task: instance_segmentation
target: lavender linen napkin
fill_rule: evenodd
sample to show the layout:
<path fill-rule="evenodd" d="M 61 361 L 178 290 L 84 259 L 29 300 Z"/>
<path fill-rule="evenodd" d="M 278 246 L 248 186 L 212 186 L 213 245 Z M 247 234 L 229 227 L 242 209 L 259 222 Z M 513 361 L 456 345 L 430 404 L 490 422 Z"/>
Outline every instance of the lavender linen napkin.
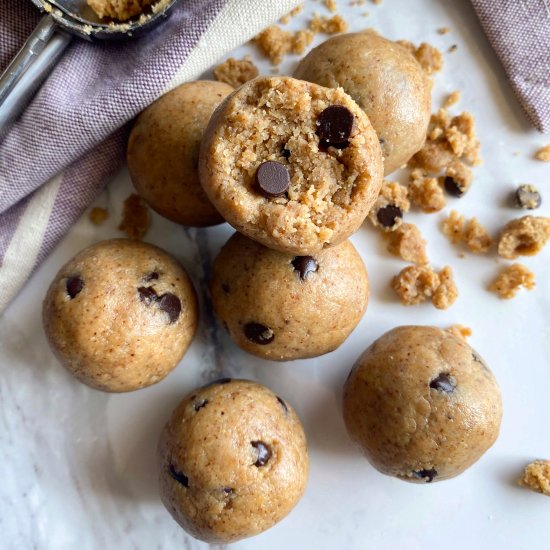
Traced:
<path fill-rule="evenodd" d="M 533 125 L 544 134 L 550 132 L 550 0 L 471 0 L 482 25 L 510 80 L 512 86 L 522 106 Z"/>
<path fill-rule="evenodd" d="M 122 44 L 106 43 L 91 44 L 75 39 L 55 69 L 20 117 L 0 140 L 0 313 L 22 287 L 32 272 L 90 204 L 105 184 L 123 164 L 128 122 L 156 98 L 185 81 L 195 79 L 222 56 L 250 38 L 298 4 L 298 0 L 180 0 L 170 19 L 143 39 Z M 6 67 L 41 16 L 28 0 L 0 0 L 0 71 Z"/>

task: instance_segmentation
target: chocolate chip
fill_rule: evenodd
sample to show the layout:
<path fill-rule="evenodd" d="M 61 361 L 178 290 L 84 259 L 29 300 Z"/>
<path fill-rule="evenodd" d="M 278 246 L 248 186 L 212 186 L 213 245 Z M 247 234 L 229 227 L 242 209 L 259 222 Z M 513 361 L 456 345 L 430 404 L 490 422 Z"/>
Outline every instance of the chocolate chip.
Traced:
<path fill-rule="evenodd" d="M 151 305 L 150 304 L 157 299 L 157 294 L 153 287 L 140 287 L 136 290 L 138 290 L 140 300 L 147 305 Z"/>
<path fill-rule="evenodd" d="M 179 473 L 171 463 L 169 466 L 169 472 L 172 478 L 181 484 L 185 487 L 189 487 L 189 481 L 187 476 L 180 472 Z"/>
<path fill-rule="evenodd" d="M 230 494 L 234 493 L 234 489 L 230 487 L 225 487 L 223 490 L 223 491 L 226 495 L 230 495 Z"/>
<path fill-rule="evenodd" d="M 227 294 L 230 293 L 230 288 L 229 284 L 225 283 L 222 283 L 221 286 L 222 290 Z"/>
<path fill-rule="evenodd" d="M 281 397 L 277 396 L 276 397 L 277 401 L 278 401 L 284 410 L 285 414 L 286 413 L 288 412 L 288 408 L 286 403 Z"/>
<path fill-rule="evenodd" d="M 451 195 L 455 197 L 459 198 L 463 196 L 465 191 L 459 184 L 456 180 L 449 176 L 444 177 L 444 187 L 447 192 Z"/>
<path fill-rule="evenodd" d="M 450 375 L 446 373 L 440 373 L 437 377 L 430 382 L 430 388 L 447 393 L 450 393 L 454 391 L 456 387 L 456 380 Z"/>
<path fill-rule="evenodd" d="M 84 282 L 81 278 L 77 276 L 73 276 L 68 278 L 66 282 L 66 290 L 72 300 L 77 295 L 80 293 L 84 286 Z"/>
<path fill-rule="evenodd" d="M 434 468 L 427 470 L 414 471 L 412 472 L 415 477 L 421 479 L 425 479 L 427 483 L 428 483 L 432 482 L 435 477 L 437 476 L 437 472 Z"/>
<path fill-rule="evenodd" d="M 540 207 L 542 201 L 541 196 L 536 187 L 532 185 L 525 184 L 520 186 L 519 186 L 515 193 L 515 204 L 521 208 L 531 210 Z"/>
<path fill-rule="evenodd" d="M 244 327 L 244 332 L 246 337 L 252 342 L 261 345 L 266 345 L 270 343 L 274 340 L 275 336 L 272 330 L 264 325 L 254 322 L 248 322 Z"/>
<path fill-rule="evenodd" d="M 345 147 L 349 144 L 349 140 L 353 127 L 355 117 L 351 111 L 342 105 L 331 105 L 321 112 L 317 120 L 317 134 L 321 140 L 327 145 L 336 147 L 339 145 Z"/>
<path fill-rule="evenodd" d="M 268 462 L 272 455 L 271 450 L 268 445 L 261 441 L 252 441 L 251 444 L 257 451 L 257 458 L 254 464 L 255 466 L 260 467 L 265 466 L 267 462 Z"/>
<path fill-rule="evenodd" d="M 208 400 L 206 399 L 202 399 L 194 404 L 194 410 L 197 411 L 204 407 L 208 404 Z"/>
<path fill-rule="evenodd" d="M 156 272 L 151 272 L 149 273 L 143 277 L 143 279 L 145 282 L 149 282 L 153 280 L 158 280 L 159 278 L 159 274 Z"/>
<path fill-rule="evenodd" d="M 163 311 L 168 314 L 171 323 L 176 322 L 179 317 L 181 310 L 181 303 L 178 297 L 171 293 L 166 293 L 157 298 L 158 307 Z"/>
<path fill-rule="evenodd" d="M 286 166 L 281 163 L 273 161 L 266 161 L 259 166 L 256 172 L 256 185 L 258 189 L 265 197 L 272 198 L 278 197 L 284 195 L 288 190 L 290 183 L 290 174 Z"/>
<path fill-rule="evenodd" d="M 394 226 L 397 220 L 398 219 L 403 217 L 403 214 L 400 208 L 395 205 L 391 204 L 386 206 L 379 209 L 377 213 L 377 218 L 380 224 L 384 227 L 390 228 Z"/>
<path fill-rule="evenodd" d="M 291 262 L 294 268 L 299 274 L 300 280 L 305 280 L 309 274 L 315 272 L 318 268 L 318 264 L 316 260 L 311 256 L 296 256 Z"/>
<path fill-rule="evenodd" d="M 287 160 L 289 159 L 291 155 L 291 151 L 290 150 L 286 148 L 286 143 L 284 146 L 283 144 L 281 151 L 281 155 Z"/>

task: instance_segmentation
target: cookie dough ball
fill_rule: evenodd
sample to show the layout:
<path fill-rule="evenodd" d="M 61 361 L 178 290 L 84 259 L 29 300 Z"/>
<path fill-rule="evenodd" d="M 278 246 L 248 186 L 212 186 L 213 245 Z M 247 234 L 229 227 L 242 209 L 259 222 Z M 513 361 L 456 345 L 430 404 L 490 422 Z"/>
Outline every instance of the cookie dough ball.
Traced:
<path fill-rule="evenodd" d="M 294 74 L 295 77 L 329 87 L 342 87 L 366 113 L 379 138 L 384 158 L 384 174 L 389 174 L 407 162 L 422 146 L 425 140 L 431 113 L 431 81 L 411 53 L 402 46 L 386 39 L 372 31 L 365 31 L 333 37 L 312 50 L 299 64 Z"/>
<path fill-rule="evenodd" d="M 372 465 L 383 473 L 409 481 L 421 483 L 443 480 L 460 474 L 475 462 L 493 445 L 499 433 L 502 411 L 500 391 L 494 376 L 480 357 L 464 340 L 448 332 L 429 326 L 402 326 L 387 332 L 370 346 L 357 361 L 344 386 L 343 410 L 345 423 L 350 436 L 361 448 Z"/>
<path fill-rule="evenodd" d="M 237 233 L 228 240 L 215 261 L 211 289 L 214 309 L 234 340 L 242 349 L 260 357 L 273 360 L 288 360 L 318 356 L 330 352 L 341 345 L 359 322 L 367 307 L 369 289 L 367 275 L 363 262 L 352 244 L 348 241 L 321 251 L 312 256 L 290 256 L 270 249 Z"/>
<path fill-rule="evenodd" d="M 210 543 L 228 543 L 258 534 L 270 528 L 288 514 L 304 494 L 308 475 L 308 456 L 305 435 L 299 419 L 288 403 L 260 384 L 245 380 L 222 379 L 191 393 L 181 402 L 164 428 L 159 445 L 160 465 L 160 489 L 162 501 L 178 523 L 194 537 Z"/>
<path fill-rule="evenodd" d="M 127 156 L 128 168 L 134 185 L 139 195 L 159 214 L 177 223 L 190 226 L 208 226 L 222 223 L 223 219 L 207 198 L 199 182 L 198 167 L 199 149 L 203 134 L 212 113 L 225 97 L 234 89 L 223 83 L 211 81 L 197 81 L 184 84 L 159 99 L 141 113 L 134 124 L 128 143 Z"/>
<path fill-rule="evenodd" d="M 164 251 L 152 245 L 125 239 L 114 239 L 95 244 L 81 252 L 60 269 L 50 286 L 43 305 L 43 323 L 50 345 L 62 364 L 82 382 L 96 389 L 112 392 L 132 391 L 158 382 L 176 367 L 193 339 L 198 321 L 197 299 L 191 281 L 177 261 Z"/>
<path fill-rule="evenodd" d="M 330 89 L 288 77 L 260 77 L 245 84 L 225 100 L 212 117 L 201 146 L 199 170 L 202 184 L 210 199 L 227 221 L 245 235 L 271 248 L 290 254 L 311 255 L 330 245 L 341 242 L 358 229 L 377 197 L 382 181 L 382 159 L 377 137 L 365 114 L 343 90 Z"/>

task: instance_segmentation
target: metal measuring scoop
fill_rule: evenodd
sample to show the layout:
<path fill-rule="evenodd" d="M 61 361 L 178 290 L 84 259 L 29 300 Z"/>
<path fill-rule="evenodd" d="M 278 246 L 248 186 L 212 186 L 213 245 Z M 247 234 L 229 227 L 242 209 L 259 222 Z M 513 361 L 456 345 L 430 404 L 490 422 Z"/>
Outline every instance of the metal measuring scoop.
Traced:
<path fill-rule="evenodd" d="M 179 0 L 160 0 L 148 7 L 144 14 L 123 23 L 102 21 L 88 5 L 86 0 L 31 0 L 45 15 L 0 78 L 0 132 L 9 122 L 19 114 L 32 93 L 36 90 L 50 72 L 64 50 L 74 35 L 89 41 L 98 40 L 122 40 L 143 35 L 168 17 L 170 10 Z"/>

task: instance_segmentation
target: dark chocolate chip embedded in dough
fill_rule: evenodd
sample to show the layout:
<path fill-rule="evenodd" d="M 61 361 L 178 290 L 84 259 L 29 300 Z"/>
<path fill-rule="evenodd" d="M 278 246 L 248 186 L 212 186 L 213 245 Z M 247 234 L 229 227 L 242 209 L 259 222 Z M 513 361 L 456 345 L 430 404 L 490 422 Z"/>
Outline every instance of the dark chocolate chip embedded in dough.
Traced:
<path fill-rule="evenodd" d="M 81 278 L 77 276 L 73 276 L 68 278 L 66 282 L 66 290 L 71 299 L 76 298 L 74 297 L 80 293 L 84 286 L 84 282 Z"/>
<path fill-rule="evenodd" d="M 447 192 L 448 193 L 453 196 L 459 198 L 463 196 L 465 192 L 464 188 L 462 188 L 456 180 L 449 176 L 444 177 L 444 187 Z"/>
<path fill-rule="evenodd" d="M 221 286 L 222 290 L 227 294 L 230 293 L 230 285 L 226 283 L 222 283 Z"/>
<path fill-rule="evenodd" d="M 149 282 L 153 280 L 158 280 L 159 278 L 159 274 L 156 272 L 151 272 L 149 273 L 143 277 L 143 279 L 145 282 Z"/>
<path fill-rule="evenodd" d="M 291 151 L 290 150 L 286 148 L 286 144 L 282 146 L 281 151 L 281 155 L 287 160 L 289 159 L 291 155 Z"/>
<path fill-rule="evenodd" d="M 433 468 L 431 468 L 433 469 L 416 471 L 412 472 L 415 477 L 421 479 L 425 479 L 427 483 L 428 483 L 432 482 L 437 475 L 437 471 Z"/>
<path fill-rule="evenodd" d="M 276 397 L 277 401 L 278 401 L 284 410 L 285 413 L 288 412 L 288 408 L 286 403 L 281 397 L 277 396 Z"/>
<path fill-rule="evenodd" d="M 197 411 L 204 407 L 208 404 L 208 400 L 206 399 L 202 399 L 194 404 L 194 410 Z"/>
<path fill-rule="evenodd" d="M 430 388 L 447 393 L 450 393 L 454 391 L 456 387 L 456 380 L 452 376 L 447 373 L 440 373 L 437 377 L 430 382 Z"/>
<path fill-rule="evenodd" d="M 148 305 L 157 299 L 157 294 L 155 290 L 151 287 L 139 287 L 138 289 L 139 297 L 141 301 Z"/>
<path fill-rule="evenodd" d="M 223 491 L 226 495 L 230 495 L 230 494 L 234 493 L 234 489 L 230 487 L 225 487 L 223 490 Z"/>
<path fill-rule="evenodd" d="M 170 464 L 169 467 L 169 472 L 172 478 L 181 484 L 185 487 L 189 487 L 189 482 L 188 477 L 181 472 L 177 471 L 174 465 Z"/>
<path fill-rule="evenodd" d="M 176 322 L 180 315 L 181 311 L 181 302 L 179 298 L 175 295 L 171 293 L 166 293 L 157 298 L 158 307 L 169 315 L 170 324 Z"/>
<path fill-rule="evenodd" d="M 271 457 L 272 453 L 270 447 L 265 443 L 261 441 L 252 441 L 251 444 L 257 451 L 257 458 L 254 464 L 255 466 L 260 467 L 265 466 Z"/>
<path fill-rule="evenodd" d="M 352 132 L 355 118 L 352 112 L 343 105 L 331 105 L 321 112 L 317 120 L 317 129 L 316 133 L 325 144 L 336 147 L 339 145 L 346 147 L 349 143 L 349 139 Z"/>
<path fill-rule="evenodd" d="M 288 190 L 290 183 L 290 174 L 287 168 L 284 164 L 274 161 L 266 161 L 259 166 L 256 172 L 256 185 L 260 193 L 266 197 L 271 198 L 279 197 L 285 194 Z"/>
<path fill-rule="evenodd" d="M 318 264 L 314 257 L 310 256 L 296 256 L 291 262 L 293 266 L 295 271 L 297 271 L 301 280 L 305 280 L 309 274 L 315 272 L 318 268 Z"/>
<path fill-rule="evenodd" d="M 536 187 L 532 185 L 525 184 L 519 186 L 514 195 L 515 201 L 515 205 L 521 208 L 530 210 L 538 208 L 542 204 L 541 196 L 539 192 Z"/>
<path fill-rule="evenodd" d="M 244 333 L 248 340 L 254 343 L 261 345 L 266 345 L 270 343 L 274 340 L 275 336 L 273 331 L 268 327 L 262 324 L 254 322 L 248 322 L 244 327 Z"/>
<path fill-rule="evenodd" d="M 395 205 L 391 204 L 386 206 L 379 209 L 377 213 L 377 218 L 380 224 L 384 227 L 388 228 L 393 227 L 398 219 L 403 217 L 402 209 Z"/>

